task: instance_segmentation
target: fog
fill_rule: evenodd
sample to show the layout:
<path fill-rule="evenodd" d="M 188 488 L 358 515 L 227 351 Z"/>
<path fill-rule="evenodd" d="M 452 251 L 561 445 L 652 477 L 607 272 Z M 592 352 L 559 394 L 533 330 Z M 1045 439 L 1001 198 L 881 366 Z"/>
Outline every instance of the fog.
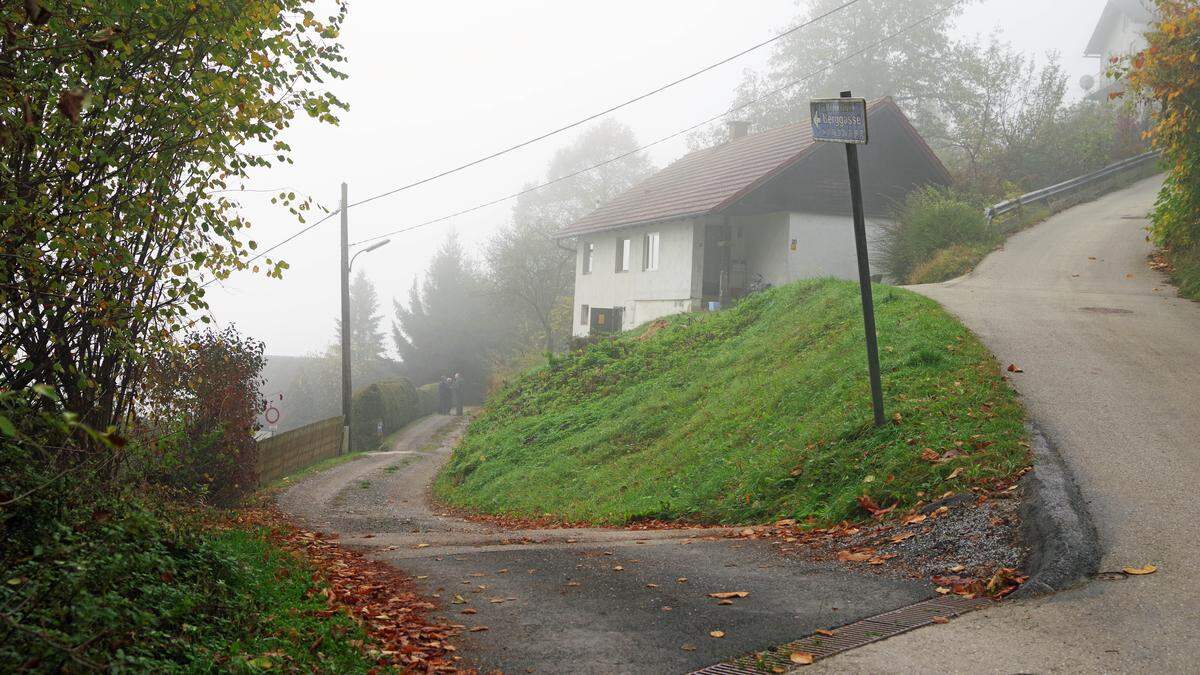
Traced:
<path fill-rule="evenodd" d="M 641 93 L 772 36 L 799 13 L 792 0 L 758 0 L 747 2 L 679 0 L 586 2 L 533 1 L 433 3 L 356 0 L 341 37 L 348 57 L 348 80 L 331 84 L 332 90 L 351 106 L 337 127 L 300 121 L 283 136 L 294 149 L 295 163 L 259 172 L 244 187 L 256 190 L 285 188 L 314 198 L 327 208 L 335 208 L 340 182 L 348 182 L 352 202 L 444 170 L 537 135 Z M 282 281 L 242 273 L 208 290 L 214 318 L 266 342 L 268 354 L 298 355 L 323 350 L 332 342 L 338 307 L 338 226 L 334 217 L 278 251 L 290 266 Z M 351 242 L 431 219 L 509 194 L 543 177 L 547 160 L 577 129 L 456 174 L 349 211 Z M 1081 53 L 1104 4 L 1103 0 L 986 0 L 969 7 L 958 24 L 959 35 L 986 35 L 995 31 L 1020 50 L 1039 55 L 1058 50 L 1073 83 L 1100 67 Z M 762 69 L 770 52 L 769 47 L 616 113 L 644 144 L 726 110 L 744 69 Z M 406 299 L 408 288 L 440 241 L 453 228 L 472 249 L 509 216 L 509 202 L 397 236 L 385 248 L 359 257 L 355 265 L 375 281 L 389 325 L 392 298 Z M 270 205 L 270 192 L 245 194 L 243 215 L 253 223 L 251 237 L 263 245 L 273 244 L 302 227 L 284 210 Z M 682 137 L 653 148 L 649 154 L 660 168 L 687 151 Z"/>

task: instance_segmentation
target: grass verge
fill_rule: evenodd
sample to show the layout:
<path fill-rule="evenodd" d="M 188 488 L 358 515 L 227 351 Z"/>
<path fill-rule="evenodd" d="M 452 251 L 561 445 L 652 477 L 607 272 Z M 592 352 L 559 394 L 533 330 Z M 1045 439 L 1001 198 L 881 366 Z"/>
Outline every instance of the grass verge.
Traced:
<path fill-rule="evenodd" d="M 644 330 L 598 344 L 526 374 L 489 401 L 434 484 L 435 496 L 453 506 L 500 515 L 618 524 L 651 518 L 730 523 L 791 517 L 824 524 L 863 516 L 856 498 L 866 494 L 882 504 L 912 505 L 925 496 L 1009 476 L 1028 464 L 1022 409 L 990 354 L 964 327 L 928 299 L 900 289 L 878 286 L 876 301 L 887 412 L 899 421 L 878 429 L 872 425 L 857 285 L 833 280 L 813 280 L 758 293 L 723 313 L 680 315 L 656 322 Z"/>
<path fill-rule="evenodd" d="M 215 529 L 196 516 L 133 501 L 101 509 L 15 560 L 6 560 L 0 595 L 3 617 L 0 661 L 20 670 L 47 672 L 90 670 L 153 672 L 258 672 L 276 669 L 329 672 L 366 672 L 377 664 L 360 649 L 367 638 L 361 627 L 345 614 L 327 612 L 323 587 L 313 580 L 313 570 L 296 557 L 273 546 L 264 529 Z"/>

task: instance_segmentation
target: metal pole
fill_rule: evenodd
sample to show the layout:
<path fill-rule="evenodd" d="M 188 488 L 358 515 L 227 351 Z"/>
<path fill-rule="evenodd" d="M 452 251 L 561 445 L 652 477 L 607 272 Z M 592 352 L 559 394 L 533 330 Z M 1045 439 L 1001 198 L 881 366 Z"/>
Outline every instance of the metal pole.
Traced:
<path fill-rule="evenodd" d="M 847 142 L 846 148 L 852 204 L 856 249 L 866 337 L 869 370 L 875 425 L 882 426 L 886 423 L 884 409 L 878 353 L 877 336 L 875 323 L 865 220 L 857 145 Z M 849 91 L 840 93 L 843 98 L 849 98 L 853 95 Z"/>
<path fill-rule="evenodd" d="M 343 439 L 341 451 L 345 452 L 349 450 L 352 396 L 351 367 L 351 333 L 349 283 L 348 200 L 348 186 L 344 181 L 341 185 L 340 214 L 340 241 L 341 247 L 340 264 L 341 312 L 341 344 Z"/>

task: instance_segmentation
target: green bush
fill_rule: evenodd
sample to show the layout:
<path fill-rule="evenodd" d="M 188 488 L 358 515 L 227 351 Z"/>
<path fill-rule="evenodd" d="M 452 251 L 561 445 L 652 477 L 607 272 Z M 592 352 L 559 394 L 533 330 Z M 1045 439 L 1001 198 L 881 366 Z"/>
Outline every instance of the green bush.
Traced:
<path fill-rule="evenodd" d="M 355 452 L 376 449 L 382 437 L 395 431 L 421 416 L 421 409 L 417 391 L 408 379 L 400 378 L 376 383 L 355 393 L 352 402 L 352 428 L 351 447 Z"/>
<path fill-rule="evenodd" d="M 271 544 L 262 531 L 218 530 L 199 519 L 207 511 L 180 512 L 151 487 L 131 481 L 128 466 L 114 480 L 110 466 L 124 466 L 120 436 L 95 434 L 76 423 L 72 415 L 33 410 L 28 400 L 38 395 L 0 391 L 0 594 L 0 665 L 2 672 L 256 672 L 280 666 L 300 672 L 367 672 L 374 665 L 353 646 L 366 637 L 351 617 L 339 614 L 324 618 L 325 600 L 313 578 L 313 570 Z"/>
<path fill-rule="evenodd" d="M 417 390 L 419 402 L 419 412 L 421 416 L 431 415 L 439 411 L 439 398 L 438 383 L 435 382 L 421 386 Z"/>
<path fill-rule="evenodd" d="M 1174 268 L 1171 277 L 1172 282 L 1177 285 L 1181 296 L 1189 299 L 1200 300 L 1200 247 L 1182 252 L 1168 251 L 1168 258 Z"/>
<path fill-rule="evenodd" d="M 925 187 L 910 193 L 900 208 L 895 220 L 884 226 L 880 244 L 880 265 L 888 276 L 896 280 L 906 280 L 917 266 L 931 259 L 937 251 L 957 245 L 989 245 L 995 241 L 995 235 L 989 228 L 982 205 L 949 189 L 933 187 Z"/>

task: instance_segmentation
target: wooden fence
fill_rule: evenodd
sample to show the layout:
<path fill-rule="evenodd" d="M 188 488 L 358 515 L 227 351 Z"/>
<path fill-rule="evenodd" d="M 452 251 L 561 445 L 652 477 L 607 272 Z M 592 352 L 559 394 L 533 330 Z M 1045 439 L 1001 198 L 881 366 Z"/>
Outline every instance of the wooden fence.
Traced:
<path fill-rule="evenodd" d="M 257 442 L 258 457 L 257 470 L 260 484 L 265 484 L 314 463 L 337 455 L 341 449 L 343 418 L 340 416 L 313 423 Z"/>

